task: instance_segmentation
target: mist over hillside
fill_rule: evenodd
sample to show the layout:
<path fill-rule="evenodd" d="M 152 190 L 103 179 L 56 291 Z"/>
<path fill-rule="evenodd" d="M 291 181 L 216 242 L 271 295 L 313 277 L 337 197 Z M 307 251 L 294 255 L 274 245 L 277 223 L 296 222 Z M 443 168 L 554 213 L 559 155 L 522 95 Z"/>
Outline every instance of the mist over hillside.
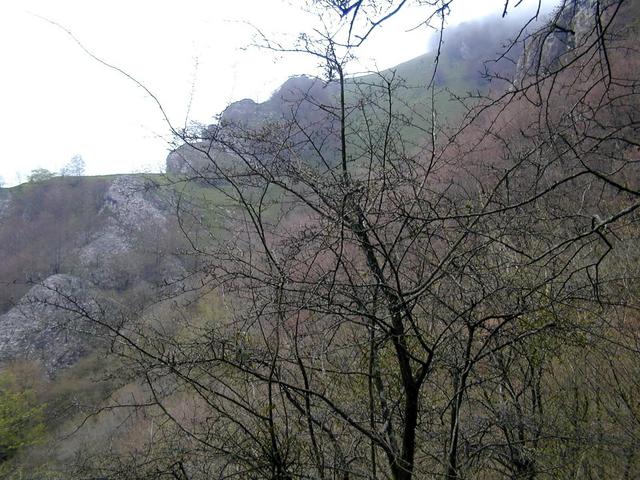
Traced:
<path fill-rule="evenodd" d="M 498 18 L 466 23 L 445 29 L 444 40 L 438 49 L 440 36 L 433 37 L 428 53 L 384 71 L 351 77 L 347 80 L 346 99 L 348 105 L 357 103 L 363 93 L 362 88 L 368 84 L 379 85 L 382 78 L 393 78 L 393 98 L 416 125 L 407 125 L 404 134 L 409 137 L 421 136 L 420 130 L 426 128 L 428 121 L 411 110 L 432 108 L 429 86 L 436 68 L 435 84 L 438 89 L 436 103 L 442 121 L 456 121 L 463 111 L 455 96 L 463 96 L 470 92 L 487 92 L 490 87 L 500 90 L 516 77 L 517 62 L 522 52 L 523 43 L 515 43 L 506 55 L 502 55 L 505 46 L 521 33 L 524 16 L 512 16 L 502 19 Z M 291 121 L 294 117 L 300 128 L 313 130 L 325 140 L 316 139 L 327 150 L 326 157 L 336 159 L 338 141 L 331 109 L 335 109 L 339 101 L 339 83 L 299 74 L 288 80 L 274 92 L 269 100 L 261 103 L 246 98 L 232 103 L 219 115 L 219 121 L 190 136 L 190 145 L 180 146 L 168 156 L 167 173 L 196 174 L 205 172 L 209 159 L 200 150 L 211 153 L 208 141 L 222 128 L 234 125 L 256 129 L 269 123 Z M 307 151 L 301 155 L 307 158 L 314 156 Z"/>

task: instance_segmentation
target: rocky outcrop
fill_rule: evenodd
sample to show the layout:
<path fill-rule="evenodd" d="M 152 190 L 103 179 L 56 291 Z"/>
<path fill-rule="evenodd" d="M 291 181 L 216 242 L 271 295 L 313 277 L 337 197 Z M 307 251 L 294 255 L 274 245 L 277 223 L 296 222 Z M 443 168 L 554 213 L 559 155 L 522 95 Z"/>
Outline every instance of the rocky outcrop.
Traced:
<path fill-rule="evenodd" d="M 105 203 L 101 214 L 106 217 L 104 227 L 84 246 L 80 250 L 78 255 L 83 277 L 99 288 L 120 290 L 127 288 L 135 263 L 131 259 L 137 254 L 144 254 L 150 243 L 157 242 L 167 233 L 168 202 L 164 201 L 156 188 L 142 177 L 128 175 L 119 177 L 115 180 L 105 194 Z M 179 276 L 178 265 L 169 255 L 163 255 L 158 261 L 169 265 L 158 265 L 158 270 L 166 270 L 173 277 Z"/>
<path fill-rule="evenodd" d="M 327 113 L 320 106 L 336 105 L 337 83 L 327 83 L 318 78 L 303 75 L 292 77 L 283 83 L 273 94 L 270 99 L 262 103 L 257 103 L 250 99 L 246 99 L 230 104 L 221 115 L 220 125 L 231 124 L 254 128 L 269 122 L 289 120 L 295 115 L 296 119 L 303 124 L 323 116 Z"/>
<path fill-rule="evenodd" d="M 597 0 L 567 0 L 553 15 L 547 25 L 526 39 L 523 52 L 518 61 L 514 81 L 515 85 L 522 85 L 526 78 L 543 75 L 558 67 L 563 61 L 564 55 L 583 43 L 594 32 Z"/>
<path fill-rule="evenodd" d="M 164 228 L 166 221 L 166 210 L 167 206 L 157 194 L 156 186 L 143 177 L 130 175 L 123 175 L 114 180 L 105 195 L 105 204 L 104 209 L 108 209 L 111 217 L 120 225 L 130 230 L 139 230 L 149 226 L 156 226 Z"/>
<path fill-rule="evenodd" d="M 327 111 L 338 106 L 337 100 L 339 95 L 339 87 L 337 82 L 327 82 L 319 78 L 306 76 L 297 76 L 289 79 L 277 90 L 263 108 L 265 112 L 263 115 L 276 115 L 286 120 L 295 119 L 302 127 L 320 122 L 328 121 L 331 116 Z"/>
<path fill-rule="evenodd" d="M 215 159 L 216 153 L 211 147 L 211 142 L 199 141 L 182 145 L 170 152 L 166 160 L 166 173 L 176 175 L 191 177 L 197 177 L 205 174 L 211 170 L 211 165 L 212 159 Z"/>
<path fill-rule="evenodd" d="M 11 202 L 11 195 L 8 191 L 0 189 L 0 222 L 8 214 Z"/>
<path fill-rule="evenodd" d="M 259 103 L 246 99 L 230 104 L 221 115 L 219 123 L 208 127 L 202 133 L 202 141 L 185 143 L 171 152 L 166 159 L 166 173 L 205 179 L 209 184 L 223 181 L 217 177 L 213 164 L 219 162 L 233 162 L 235 157 L 228 151 L 210 140 L 230 131 L 241 134 L 234 136 L 233 141 L 240 141 L 247 145 L 251 143 L 252 132 L 279 123 L 292 125 L 295 120 L 295 127 L 287 131 L 292 144 L 305 144 L 306 135 L 302 135 L 299 130 L 305 130 L 318 145 L 323 145 L 323 154 L 335 146 L 331 129 L 333 128 L 332 115 L 327 111 L 336 105 L 337 87 L 336 83 L 327 83 L 318 78 L 303 75 L 289 78 L 267 101 Z"/>
<path fill-rule="evenodd" d="M 76 277 L 59 274 L 50 277 L 40 284 L 33 287 L 14 308 L 0 317 L 0 362 L 19 359 L 35 360 L 41 364 L 52 377 L 60 370 L 70 366 L 87 353 L 95 339 L 95 333 L 99 330 L 97 321 L 105 322 L 105 311 L 92 297 L 92 292 L 85 283 Z"/>
<path fill-rule="evenodd" d="M 256 123 L 257 121 L 264 120 L 272 116 L 274 112 L 267 112 L 263 104 L 259 104 L 251 99 L 244 99 L 232 103 L 226 108 L 222 114 L 222 123 L 226 122 L 241 123 L 247 124 L 250 123 Z"/>
<path fill-rule="evenodd" d="M 185 269 L 175 251 L 179 241 L 170 217 L 173 211 L 168 193 L 158 188 L 143 176 L 127 175 L 109 179 L 91 180 L 71 186 L 52 180 L 25 190 L 17 189 L 11 192 L 0 190 L 0 231 L 5 239 L 0 274 L 0 285 L 4 285 L 3 309 L 0 316 L 0 363 L 20 359 L 39 361 L 52 376 L 94 349 L 98 323 L 109 322 L 107 309 L 113 313 L 118 302 L 137 309 L 141 304 L 128 303 L 134 299 L 141 302 L 179 293 L 180 281 L 185 275 Z M 11 242 L 11 232 L 20 234 L 24 243 L 42 239 L 45 246 L 57 241 L 57 248 L 42 251 L 22 249 L 20 241 Z M 58 255 L 61 259 L 54 268 L 54 259 L 47 261 L 49 255 Z M 45 212 L 45 220 L 28 212 Z M 76 211 L 84 208 L 90 212 L 81 217 Z M 79 204 L 78 200 L 93 202 L 90 206 Z M 41 253 L 45 261 L 31 260 Z M 25 228 L 35 222 L 35 229 Z M 79 196 L 78 189 L 86 193 Z M 114 297 L 117 302 L 107 300 Z"/>

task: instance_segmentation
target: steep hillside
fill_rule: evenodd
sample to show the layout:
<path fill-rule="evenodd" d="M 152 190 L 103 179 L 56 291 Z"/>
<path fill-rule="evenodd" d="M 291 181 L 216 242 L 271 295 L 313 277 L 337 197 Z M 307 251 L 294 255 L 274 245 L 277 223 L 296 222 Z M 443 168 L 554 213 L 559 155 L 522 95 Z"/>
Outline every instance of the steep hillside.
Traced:
<path fill-rule="evenodd" d="M 182 277 L 184 269 L 178 257 L 174 255 L 180 243 L 168 196 L 155 189 L 150 177 L 125 175 L 106 177 L 62 177 L 0 190 L 2 201 L 0 237 L 0 286 L 0 325 L 0 361 L 20 358 L 40 360 L 52 374 L 78 360 L 87 349 L 72 338 L 68 353 L 61 342 L 56 341 L 57 335 L 70 335 L 69 326 L 94 297 L 108 295 L 135 308 L 135 302 L 158 295 L 159 289 Z M 78 299 L 82 304 L 61 308 L 66 297 Z"/>
<path fill-rule="evenodd" d="M 103 213 L 104 197 L 113 179 L 109 178 L 56 178 L 42 183 L 26 183 L 10 189 L 0 189 L 0 254 L 4 261 L 0 265 L 0 281 L 3 287 L 0 293 L 0 314 L 4 312 L 27 291 L 29 281 L 37 282 L 53 274 L 72 271 L 77 267 L 75 253 L 90 237 L 95 236 L 105 222 L 106 217 Z"/>
<path fill-rule="evenodd" d="M 357 111 L 365 93 L 374 86 L 381 87 L 385 79 L 392 79 L 393 99 L 395 115 L 407 117 L 408 123 L 401 133 L 411 143 L 419 146 L 421 133 L 431 123 L 432 93 L 434 97 L 439 123 L 453 122 L 465 110 L 457 98 L 468 93 L 488 92 L 489 88 L 499 90 L 505 87 L 506 82 L 490 81 L 489 74 L 494 77 L 513 78 L 516 71 L 516 63 L 521 51 L 521 44 L 516 44 L 505 57 L 500 56 L 504 44 L 519 33 L 521 18 L 509 18 L 500 20 L 471 22 L 446 29 L 438 58 L 437 74 L 433 80 L 434 89 L 430 88 L 438 51 L 437 38 L 430 47 L 430 52 L 385 71 L 352 77 L 347 81 L 346 106 L 349 111 Z M 270 99 L 261 103 L 245 99 L 232 103 L 221 114 L 218 122 L 190 135 L 189 144 L 180 146 L 169 154 L 166 163 L 167 173 L 196 176 L 200 175 L 211 176 L 206 172 L 210 162 L 206 154 L 217 157 L 223 152 L 212 150 L 209 139 L 217 135 L 220 127 L 233 126 L 248 130 L 259 130 L 273 123 L 296 122 L 295 129 L 313 133 L 312 141 L 321 147 L 321 154 L 330 159 L 337 155 L 338 143 L 335 120 L 339 90 L 336 82 L 326 83 L 317 78 L 301 75 L 289 79 L 273 93 Z M 316 152 L 299 151 L 301 157 L 312 158 Z M 303 134 L 300 139 L 293 137 L 292 143 L 306 143 Z"/>
<path fill-rule="evenodd" d="M 634 478 L 640 474 L 638 383 L 639 182 L 637 136 L 640 125 L 636 51 L 639 22 L 618 21 L 607 56 L 590 37 L 598 34 L 594 0 L 579 0 L 508 58 L 492 62 L 500 42 L 518 32 L 488 23 L 465 25 L 446 32 L 432 91 L 427 89 L 436 57 L 430 53 L 386 71 L 347 80 L 346 125 L 336 121 L 337 84 L 305 76 L 290 78 L 266 103 L 242 100 L 227 107 L 216 123 L 194 133 L 167 157 L 167 174 L 52 179 L 0 190 L 0 267 L 0 416 L 18 434 L 0 444 L 0 477 L 65 479 L 352 478 L 548 479 Z M 473 120 L 460 131 L 446 128 L 464 112 L 455 98 L 469 91 L 487 94 L 467 104 Z M 6 417 L 24 419 L 18 430 Z M 484 67 L 496 76 L 490 83 Z"/>
<path fill-rule="evenodd" d="M 0 285 L 0 314 L 16 315 L 12 310 L 30 290 L 54 275 L 70 275 L 92 288 L 121 294 L 173 282 L 184 272 L 178 257 L 166 256 L 181 243 L 173 215 L 177 188 L 163 191 L 155 189 L 155 178 L 129 175 L 105 177 L 62 177 L 0 190 Z M 337 84 L 302 75 L 288 80 L 266 102 L 257 103 L 247 99 L 232 103 L 220 116 L 219 123 L 209 126 L 189 142 L 170 153 L 166 162 L 166 173 L 206 180 L 200 187 L 188 187 L 195 208 L 206 208 L 197 196 L 225 204 L 224 194 L 206 192 L 206 183 L 214 185 L 224 181 L 208 170 L 210 163 L 205 152 L 229 165 L 234 163 L 234 156 L 213 146 L 209 139 L 219 134 L 221 125 L 252 130 L 269 129 L 269 124 L 295 121 L 300 132 L 312 132 L 311 143 L 320 145 L 319 154 L 334 163 L 339 146 L 334 124 L 334 110 L 338 93 Z M 521 81 L 534 67 L 535 52 L 542 49 L 541 64 L 550 65 L 576 42 L 566 41 L 566 29 L 583 36 L 585 11 L 592 7 L 590 0 L 580 0 L 574 12 L 563 14 L 562 21 L 567 25 L 545 37 L 544 45 L 531 44 L 522 56 L 516 44 L 507 57 L 494 61 L 504 41 L 519 34 L 520 18 L 469 23 L 445 30 L 435 78 L 436 107 L 440 123 L 454 118 L 463 110 L 451 96 L 502 87 L 489 82 L 486 72 Z M 432 78 L 438 44 L 432 43 L 431 52 L 383 72 L 351 78 L 347 83 L 347 108 L 357 111 L 364 86 L 380 84 L 381 78 L 394 78 L 393 102 L 396 115 L 406 117 L 412 123 L 399 132 L 410 145 L 419 146 L 421 133 L 431 119 L 423 113 L 431 107 L 431 92 L 427 87 Z M 308 139 L 299 133 L 288 138 L 296 155 L 305 158 L 317 156 L 313 149 L 299 150 L 295 143 L 304 144 Z"/>
<path fill-rule="evenodd" d="M 16 323 L 16 309 L 29 290 L 55 275 L 69 275 L 98 291 L 125 295 L 137 292 L 149 296 L 154 287 L 172 283 L 184 275 L 184 267 L 178 257 L 166 256 L 182 242 L 173 216 L 176 193 L 182 186 L 159 191 L 150 177 L 115 176 L 111 177 L 62 177 L 0 190 L 0 256 L 6 260 L 0 264 L 0 312 Z M 209 126 L 189 142 L 170 153 L 166 162 L 167 173 L 204 180 L 200 188 L 188 187 L 193 209 L 202 211 L 214 196 L 217 203 L 224 204 L 224 194 L 205 193 L 207 184 L 215 186 L 225 182 L 210 167 L 209 155 L 230 166 L 236 159 L 209 140 L 219 134 L 221 127 L 256 131 L 269 130 L 271 124 L 295 121 L 298 132 L 289 136 L 290 149 L 303 159 L 322 157 L 331 163 L 336 161 L 339 146 L 333 111 L 338 93 L 337 84 L 299 75 L 288 80 L 266 102 L 257 103 L 247 99 L 232 103 L 221 115 L 218 124 Z M 542 41 L 531 40 L 523 55 L 517 43 L 503 59 L 497 56 L 504 42 L 518 34 L 521 19 L 474 22 L 447 29 L 441 45 L 434 91 L 439 124 L 454 119 L 463 111 L 453 96 L 504 88 L 508 83 L 490 83 L 487 74 L 520 82 L 540 65 L 548 69 L 586 33 L 585 19 L 593 1 L 581 0 L 571 12 L 565 11 L 560 18 L 561 28 L 541 34 Z M 395 114 L 410 120 L 397 131 L 409 147 L 419 147 L 424 130 L 432 119 L 423 113 L 431 108 L 431 91 L 427 87 L 432 79 L 438 45 L 433 42 L 431 52 L 383 72 L 348 79 L 346 106 L 357 114 L 360 97 L 369 85 L 380 85 L 381 78 L 394 79 L 393 97 Z M 317 153 L 308 146 L 307 140 L 320 147 Z M 568 40 L 566 31 L 572 31 L 576 38 Z M 302 151 L 296 145 L 307 144 Z M 313 131 L 309 139 L 303 137 Z"/>

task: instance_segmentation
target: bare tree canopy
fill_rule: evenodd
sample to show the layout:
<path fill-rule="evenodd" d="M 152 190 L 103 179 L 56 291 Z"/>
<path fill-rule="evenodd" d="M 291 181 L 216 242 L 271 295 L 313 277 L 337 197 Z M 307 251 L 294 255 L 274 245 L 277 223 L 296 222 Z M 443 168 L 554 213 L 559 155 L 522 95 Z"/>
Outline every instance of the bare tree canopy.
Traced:
<path fill-rule="evenodd" d="M 182 146 L 169 158 L 181 166 L 165 181 L 191 261 L 168 322 L 157 321 L 143 313 L 108 322 L 81 311 L 87 321 L 99 321 L 111 353 L 121 360 L 124 389 L 111 396 L 101 412 L 130 411 L 141 440 L 129 450 L 89 451 L 75 472 L 81 478 L 417 479 L 428 478 L 633 478 L 640 475 L 638 387 L 638 257 L 640 62 L 637 50 L 638 8 L 632 1 L 565 0 L 543 24 L 528 18 L 508 45 L 485 65 L 485 91 L 450 93 L 456 114 L 442 112 L 444 90 L 438 80 L 445 50 L 441 35 L 418 101 L 396 69 L 352 78 L 345 71 L 360 46 L 402 8 L 421 7 L 417 23 L 437 21 L 442 28 L 452 1 L 364 0 L 313 0 L 323 26 L 288 47 L 263 39 L 265 48 L 309 54 L 325 64 L 326 78 L 292 78 L 262 110 L 246 102 L 227 110 L 215 125 L 179 133 Z M 503 16 L 523 3 L 506 1 L 499 8 Z M 512 74 L 494 65 L 505 58 L 513 64 Z"/>

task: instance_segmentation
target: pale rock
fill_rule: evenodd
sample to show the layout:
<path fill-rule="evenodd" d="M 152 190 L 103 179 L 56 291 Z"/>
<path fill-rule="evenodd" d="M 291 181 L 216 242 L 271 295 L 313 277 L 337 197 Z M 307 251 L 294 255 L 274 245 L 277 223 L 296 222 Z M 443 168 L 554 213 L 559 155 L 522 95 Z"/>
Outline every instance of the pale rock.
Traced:
<path fill-rule="evenodd" d="M 522 86 L 527 77 L 546 74 L 558 66 L 563 60 L 564 55 L 583 43 L 594 29 L 596 9 L 596 0 L 573 0 L 567 1 L 562 9 L 557 11 L 547 26 L 526 40 L 524 50 L 518 61 L 514 81 L 515 85 Z"/>
<path fill-rule="evenodd" d="M 70 275 L 58 274 L 49 277 L 42 283 L 31 288 L 15 307 L 5 314 L 0 316 L 0 362 L 21 359 L 37 361 L 43 365 L 49 375 L 54 376 L 59 370 L 69 367 L 90 351 L 98 329 L 98 322 L 105 322 L 104 310 L 92 297 L 92 292 L 83 281 Z"/>

